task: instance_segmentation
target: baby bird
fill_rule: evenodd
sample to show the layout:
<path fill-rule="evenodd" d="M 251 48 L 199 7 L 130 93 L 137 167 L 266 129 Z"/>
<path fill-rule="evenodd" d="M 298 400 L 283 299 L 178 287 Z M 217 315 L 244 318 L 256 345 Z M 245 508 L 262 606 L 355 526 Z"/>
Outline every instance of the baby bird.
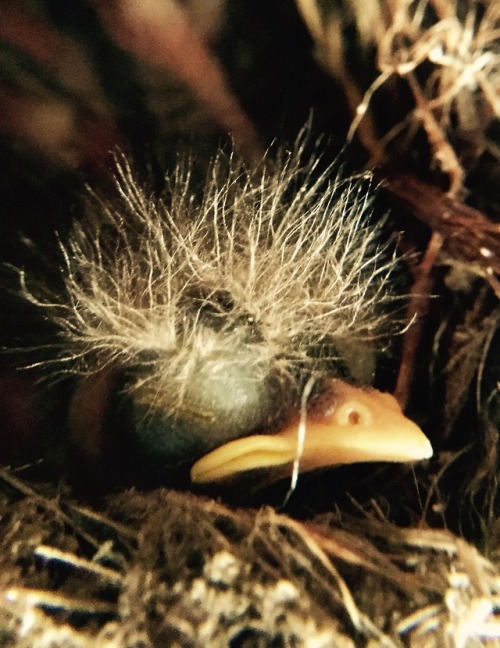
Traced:
<path fill-rule="evenodd" d="M 282 151 L 273 162 L 268 156 L 259 167 L 249 168 L 232 156 L 218 155 L 211 166 L 201 192 L 197 192 L 188 165 L 179 164 L 159 199 L 138 184 L 126 158 L 116 159 L 116 201 L 91 194 L 88 218 L 75 224 L 69 240 L 62 245 L 64 290 L 56 295 L 40 289 L 27 276 L 21 275 L 23 297 L 45 313 L 57 329 L 57 343 L 51 346 L 52 359 L 42 362 L 51 376 L 74 376 L 75 383 L 68 414 L 69 439 L 86 470 L 93 474 L 145 475 L 153 483 L 165 483 L 176 470 L 190 468 L 192 482 L 205 483 L 229 478 L 242 471 L 267 468 L 281 475 L 325 466 L 362 461 L 415 461 L 432 455 L 430 443 L 418 427 L 404 416 L 393 397 L 367 387 L 372 379 L 375 344 L 394 329 L 391 316 L 391 274 L 395 261 L 381 241 L 380 228 L 369 222 L 372 194 L 368 175 L 343 180 L 332 165 L 323 170 L 318 159 L 303 164 L 303 141 L 291 151 Z"/>

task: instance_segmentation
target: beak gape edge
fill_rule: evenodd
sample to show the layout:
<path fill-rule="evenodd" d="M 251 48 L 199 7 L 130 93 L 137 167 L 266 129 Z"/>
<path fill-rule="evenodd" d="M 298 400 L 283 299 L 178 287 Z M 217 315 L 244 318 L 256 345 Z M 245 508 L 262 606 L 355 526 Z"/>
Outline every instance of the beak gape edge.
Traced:
<path fill-rule="evenodd" d="M 312 399 L 308 408 L 304 444 L 300 458 L 299 471 L 304 472 L 323 467 L 362 462 L 411 462 L 430 458 L 433 453 L 431 444 L 420 428 L 403 414 L 396 400 L 391 394 L 368 388 L 357 388 L 334 378 L 319 396 Z M 299 413 L 275 433 L 248 436 L 231 442 L 219 447 L 198 460 L 191 469 L 191 479 L 195 484 L 216 481 L 238 473 L 258 468 L 289 467 L 297 457 L 298 447 Z"/>

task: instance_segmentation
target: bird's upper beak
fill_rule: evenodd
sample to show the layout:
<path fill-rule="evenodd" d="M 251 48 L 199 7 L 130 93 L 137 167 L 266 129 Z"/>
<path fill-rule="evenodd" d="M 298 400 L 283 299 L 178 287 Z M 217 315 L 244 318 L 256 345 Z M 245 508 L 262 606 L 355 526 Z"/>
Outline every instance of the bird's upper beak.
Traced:
<path fill-rule="evenodd" d="M 257 468 L 286 467 L 299 458 L 299 470 L 303 472 L 322 467 L 361 462 L 410 462 L 430 458 L 433 452 L 429 441 L 420 428 L 403 414 L 396 400 L 392 395 L 372 389 L 357 388 L 338 380 L 331 380 L 318 396 L 311 399 L 305 422 L 305 432 L 302 449 L 299 442 L 300 418 L 299 413 L 286 422 L 282 428 L 271 434 L 259 434 L 238 439 L 219 447 L 198 460 L 191 469 L 191 480 L 198 483 L 211 482 L 242 472 Z"/>

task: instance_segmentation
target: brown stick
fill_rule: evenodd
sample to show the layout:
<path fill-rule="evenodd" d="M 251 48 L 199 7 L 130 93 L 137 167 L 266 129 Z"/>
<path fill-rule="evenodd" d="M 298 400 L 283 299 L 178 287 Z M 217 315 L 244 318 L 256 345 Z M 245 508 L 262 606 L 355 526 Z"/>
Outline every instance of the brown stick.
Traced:
<path fill-rule="evenodd" d="M 443 239 L 442 251 L 451 259 L 464 264 L 473 272 L 485 278 L 496 295 L 500 298 L 500 223 L 492 222 L 478 210 L 466 205 L 438 188 L 427 184 L 410 175 L 402 174 L 390 174 L 383 179 L 383 185 L 398 203 L 415 218 L 429 226 L 433 232 L 439 233 Z"/>
<path fill-rule="evenodd" d="M 428 313 L 433 281 L 432 270 L 443 244 L 443 238 L 439 233 L 433 232 L 422 261 L 415 270 L 415 278 L 408 307 L 408 321 L 412 322 L 405 335 L 403 342 L 402 356 L 394 395 L 403 409 L 404 409 L 408 401 L 415 372 L 416 364 L 416 358 L 422 335 L 424 318 Z"/>

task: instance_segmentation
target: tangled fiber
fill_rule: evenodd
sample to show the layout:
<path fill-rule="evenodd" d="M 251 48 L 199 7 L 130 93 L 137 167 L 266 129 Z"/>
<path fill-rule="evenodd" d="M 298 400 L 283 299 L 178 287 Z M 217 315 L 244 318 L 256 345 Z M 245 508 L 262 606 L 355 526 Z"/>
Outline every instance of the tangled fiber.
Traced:
<path fill-rule="evenodd" d="M 331 513 L 303 524 L 271 508 L 235 510 L 201 497 L 162 489 L 148 493 L 129 491 L 109 498 L 105 510 L 98 513 L 60 494 L 36 492 L 6 472 L 2 473 L 3 488 L 8 485 L 11 497 L 1 496 L 2 530 L 0 617 L 3 646 L 274 646 L 413 646 L 494 646 L 499 633 L 498 606 L 500 571 L 471 545 L 448 532 L 423 528 L 401 529 L 373 513 L 361 519 Z"/>

